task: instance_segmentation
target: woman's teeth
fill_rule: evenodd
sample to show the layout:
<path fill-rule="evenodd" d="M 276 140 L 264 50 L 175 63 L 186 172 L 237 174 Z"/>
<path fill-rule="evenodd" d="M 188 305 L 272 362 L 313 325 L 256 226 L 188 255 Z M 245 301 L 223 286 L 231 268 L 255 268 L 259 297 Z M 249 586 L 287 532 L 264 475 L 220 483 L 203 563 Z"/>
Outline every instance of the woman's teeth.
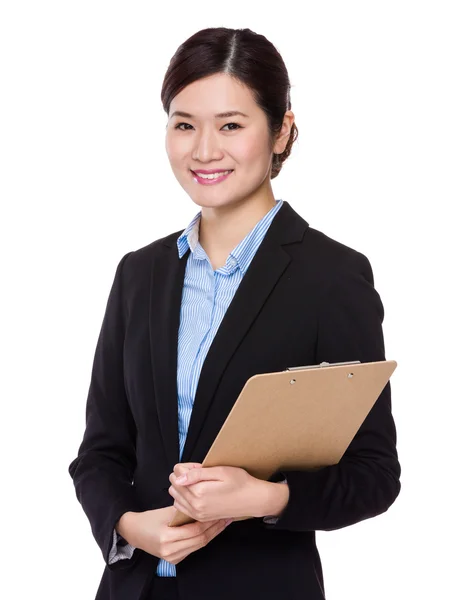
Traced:
<path fill-rule="evenodd" d="M 232 170 L 228 170 L 230 171 L 226 171 L 213 174 L 206 174 L 196 173 L 196 176 L 205 179 L 216 179 L 219 177 L 223 176 L 232 172 Z"/>

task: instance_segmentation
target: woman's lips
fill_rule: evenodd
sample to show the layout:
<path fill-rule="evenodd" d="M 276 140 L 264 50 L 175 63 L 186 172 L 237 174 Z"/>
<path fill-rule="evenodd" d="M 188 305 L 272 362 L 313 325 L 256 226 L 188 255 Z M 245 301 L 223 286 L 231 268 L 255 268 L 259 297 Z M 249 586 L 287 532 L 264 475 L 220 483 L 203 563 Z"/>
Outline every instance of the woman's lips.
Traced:
<path fill-rule="evenodd" d="M 201 184 L 202 185 L 213 185 L 221 182 L 228 178 L 228 176 L 232 174 L 234 172 L 232 169 L 232 171 L 222 176 L 217 177 L 212 179 L 206 179 L 202 177 L 197 175 L 194 171 L 190 171 L 192 172 L 194 181 Z"/>

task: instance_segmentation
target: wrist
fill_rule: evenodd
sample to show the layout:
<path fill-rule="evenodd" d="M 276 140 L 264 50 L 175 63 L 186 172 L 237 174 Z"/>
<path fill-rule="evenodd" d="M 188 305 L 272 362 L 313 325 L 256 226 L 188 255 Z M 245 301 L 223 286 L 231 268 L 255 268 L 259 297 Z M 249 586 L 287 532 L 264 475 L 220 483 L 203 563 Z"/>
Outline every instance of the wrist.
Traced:
<path fill-rule="evenodd" d="M 132 511 L 128 511 L 123 514 L 117 522 L 115 528 L 117 533 L 121 535 L 130 545 L 135 545 L 132 540 L 134 539 L 134 525 L 136 516 L 138 513 Z"/>
<path fill-rule="evenodd" d="M 287 483 L 277 483 L 262 481 L 264 485 L 262 488 L 262 492 L 260 496 L 261 500 L 258 510 L 259 515 L 253 515 L 261 518 L 268 516 L 278 517 L 283 511 L 288 504 L 289 496 L 289 489 Z"/>

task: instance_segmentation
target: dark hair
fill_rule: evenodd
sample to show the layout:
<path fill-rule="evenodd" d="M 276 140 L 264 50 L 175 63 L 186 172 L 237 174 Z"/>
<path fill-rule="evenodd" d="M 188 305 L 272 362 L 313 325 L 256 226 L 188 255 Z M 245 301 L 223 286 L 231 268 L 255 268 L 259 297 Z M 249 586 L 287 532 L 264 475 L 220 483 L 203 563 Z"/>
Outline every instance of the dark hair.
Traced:
<path fill-rule="evenodd" d="M 200 30 L 179 46 L 171 60 L 162 85 L 161 98 L 164 110 L 168 115 L 171 101 L 181 90 L 194 81 L 218 73 L 226 73 L 248 86 L 256 102 L 265 113 L 267 117 L 271 147 L 281 129 L 285 112 L 291 109 L 290 91 L 291 87 L 286 67 L 282 58 L 275 46 L 264 36 L 256 33 L 249 29 L 235 29 L 219 27 Z M 298 135 L 297 126 L 293 123 L 288 142 L 283 153 L 273 155 L 271 180 L 278 175 L 284 162 L 290 154 L 292 146 Z"/>

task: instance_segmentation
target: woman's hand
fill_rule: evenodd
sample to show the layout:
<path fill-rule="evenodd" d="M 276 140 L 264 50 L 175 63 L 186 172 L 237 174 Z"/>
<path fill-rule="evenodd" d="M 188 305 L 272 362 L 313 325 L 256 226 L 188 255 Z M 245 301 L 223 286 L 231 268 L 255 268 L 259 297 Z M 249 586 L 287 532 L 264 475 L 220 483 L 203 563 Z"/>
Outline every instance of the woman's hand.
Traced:
<path fill-rule="evenodd" d="M 174 466 L 174 472 L 170 475 L 169 479 L 172 484 L 168 491 L 174 499 L 174 507 L 197 521 L 206 522 L 215 519 L 222 519 L 244 517 L 256 517 L 265 516 L 265 507 L 268 499 L 269 483 L 250 476 L 244 469 L 224 466 L 204 468 L 200 463 L 181 463 Z M 186 477 L 186 479 L 177 481 L 177 476 Z"/>
<path fill-rule="evenodd" d="M 188 524 L 177 527 L 169 527 L 169 523 L 176 513 L 176 508 L 168 507 L 140 512 L 127 512 L 119 519 L 115 530 L 133 546 L 176 565 L 193 552 L 207 545 L 210 541 L 224 530 L 227 525 L 227 520 L 213 520 Z"/>

